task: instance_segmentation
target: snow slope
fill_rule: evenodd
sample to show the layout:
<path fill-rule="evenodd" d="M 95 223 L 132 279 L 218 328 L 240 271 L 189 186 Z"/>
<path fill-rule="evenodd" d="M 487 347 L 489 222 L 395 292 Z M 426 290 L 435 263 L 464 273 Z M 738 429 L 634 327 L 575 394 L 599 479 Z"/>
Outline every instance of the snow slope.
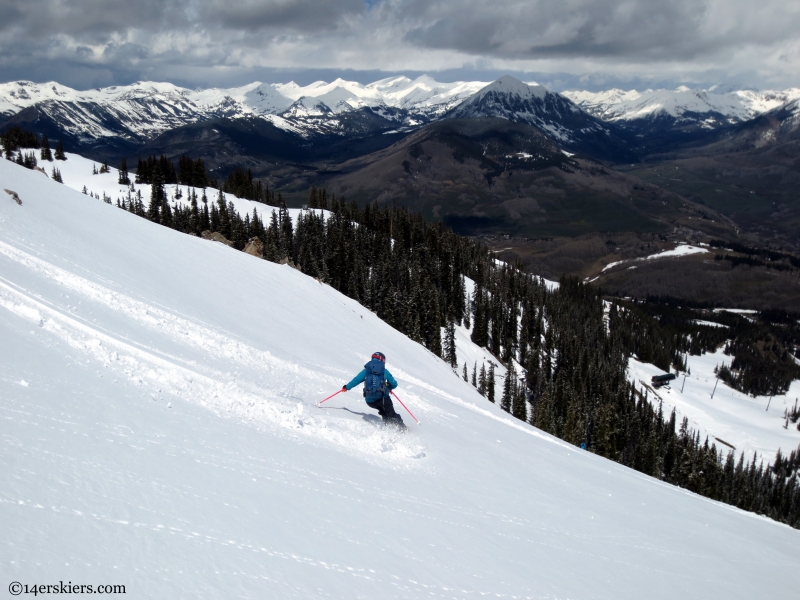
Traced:
<path fill-rule="evenodd" d="M 513 419 L 480 396 L 445 364 L 346 297 L 290 268 L 162 228 L 2 159 L 0 186 L 18 192 L 22 206 L 0 191 L 0 370 L 2 563 L 7 582 L 122 584 L 133 598 L 483 598 L 789 598 L 794 594 L 800 532 L 663 484 L 568 445 Z M 386 353 L 404 401 L 424 423 L 404 436 L 380 429 L 356 390 L 315 409 L 314 402 L 342 386 L 378 348 Z"/>
<path fill-rule="evenodd" d="M 604 272 L 616 266 L 632 262 L 653 260 L 654 259 L 681 257 L 690 255 L 710 252 L 706 248 L 685 244 L 678 244 L 675 248 L 644 257 L 627 260 L 617 261 L 610 263 L 603 268 L 601 272 Z"/>
<path fill-rule="evenodd" d="M 50 175 L 53 167 L 58 168 L 61 174 L 64 185 L 80 192 L 85 188 L 88 194 L 93 194 L 100 198 L 107 196 L 113 203 L 126 197 L 130 191 L 130 186 L 118 183 L 118 170 L 110 166 L 110 172 L 93 174 L 94 169 L 99 169 L 102 164 L 73 153 L 66 153 L 67 161 L 39 161 L 39 166 Z M 246 214 L 252 215 L 255 208 L 261 218 L 268 218 L 273 209 L 265 204 L 237 197 L 229 193 L 223 193 L 226 203 L 231 201 L 242 216 Z M 188 195 L 191 190 L 197 194 L 199 202 L 205 190 L 182 185 L 166 184 L 165 192 L 172 203 L 189 203 Z M 148 207 L 150 195 L 150 184 L 132 184 L 135 191 L 130 194 L 135 196 L 136 191 L 140 191 L 144 205 Z M 219 191 L 209 187 L 205 191 L 209 202 L 215 202 Z M 299 209 L 288 209 L 293 217 L 298 214 Z M 178 189 L 183 197 L 176 202 L 175 198 Z M 129 173 L 130 180 L 135 182 L 135 173 Z"/>
<path fill-rule="evenodd" d="M 795 428 L 783 429 L 783 408 L 800 396 L 800 381 L 795 382 L 787 395 L 774 400 L 771 413 L 764 414 L 768 399 L 764 397 L 752 398 L 729 389 L 721 382 L 719 392 L 723 391 L 736 401 L 732 404 L 724 404 L 721 411 L 710 410 L 707 406 L 716 377 L 713 373 L 714 367 L 725 362 L 730 363 L 730 357 L 719 354 L 691 358 L 693 374 L 687 381 L 692 384 L 686 394 L 676 396 L 676 389 L 659 391 L 657 397 L 666 402 L 665 407 L 677 409 L 679 420 L 687 415 L 693 428 L 698 429 L 702 435 L 718 436 L 749 457 L 756 451 L 771 461 L 779 448 L 786 454 L 800 445 L 800 433 Z M 79 191 L 86 187 L 88 191 L 100 197 L 107 196 L 114 202 L 127 194 L 128 188 L 117 183 L 117 170 L 112 168 L 110 173 L 91 175 L 97 163 L 75 154 L 67 153 L 68 160 L 51 163 L 60 169 L 66 185 Z M 488 369 L 490 363 L 494 363 L 496 371 L 496 400 L 499 401 L 506 369 L 490 352 L 473 344 L 470 339 L 471 330 L 459 325 L 456 329 L 458 368 L 459 376 L 466 361 L 470 380 L 474 365 L 479 370 L 483 364 Z M 603 268 L 604 272 L 621 264 L 629 268 L 638 262 L 666 258 L 678 258 L 708 252 L 707 247 L 679 244 L 674 248 L 640 258 L 613 262 Z M 272 209 L 263 204 L 239 198 L 225 192 L 226 202 L 231 202 L 242 215 L 257 211 L 263 220 L 268 220 Z M 650 381 L 650 376 L 662 372 L 653 365 L 637 363 L 634 358 L 631 362 L 630 376 L 633 382 Z M 168 197 L 173 198 L 178 187 L 184 196 L 179 202 L 187 202 L 189 187 L 171 184 L 166 186 Z M 145 204 L 149 198 L 149 185 L 140 185 Z M 466 280 L 466 293 L 471 297 L 473 289 L 472 281 Z M 209 201 L 215 201 L 217 191 L 208 189 Z M 296 218 L 300 209 L 290 209 L 291 218 Z M 721 326 L 711 322 L 702 322 L 710 326 Z M 200 189 L 195 189 L 199 197 L 204 192 Z M 517 372 L 521 375 L 521 367 L 516 364 Z M 719 407 L 718 403 L 711 403 L 713 407 Z M 552 287 L 558 283 L 547 282 Z"/>

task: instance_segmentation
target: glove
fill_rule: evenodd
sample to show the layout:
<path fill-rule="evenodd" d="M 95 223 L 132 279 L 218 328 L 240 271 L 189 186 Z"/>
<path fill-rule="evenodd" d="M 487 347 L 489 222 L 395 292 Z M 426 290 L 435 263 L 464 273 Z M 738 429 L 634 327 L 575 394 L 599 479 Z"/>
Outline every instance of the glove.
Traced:
<path fill-rule="evenodd" d="M 348 390 L 346 386 L 347 385 L 344 385 L 341 390 L 341 392 L 347 392 Z"/>

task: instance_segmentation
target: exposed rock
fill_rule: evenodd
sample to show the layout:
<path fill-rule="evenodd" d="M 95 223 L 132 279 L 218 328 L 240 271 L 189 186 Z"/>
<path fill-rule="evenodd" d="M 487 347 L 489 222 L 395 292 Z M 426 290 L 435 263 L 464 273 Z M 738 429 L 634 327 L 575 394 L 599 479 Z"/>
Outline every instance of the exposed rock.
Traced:
<path fill-rule="evenodd" d="M 302 269 L 300 264 L 295 264 L 292 260 L 287 257 L 285 257 L 278 262 L 278 264 L 285 265 L 287 265 L 295 269 L 300 270 Z"/>
<path fill-rule="evenodd" d="M 218 232 L 213 232 L 206 230 L 201 233 L 201 237 L 207 240 L 219 242 L 229 246 L 233 246 L 233 243 L 220 233 Z"/>
<path fill-rule="evenodd" d="M 246 253 L 263 259 L 263 253 L 264 247 L 260 238 L 254 237 L 249 240 L 244 249 L 245 254 Z"/>
<path fill-rule="evenodd" d="M 15 200 L 18 205 L 22 205 L 22 201 L 21 200 L 16 192 L 8 189 L 4 189 L 4 191 L 10 195 Z"/>

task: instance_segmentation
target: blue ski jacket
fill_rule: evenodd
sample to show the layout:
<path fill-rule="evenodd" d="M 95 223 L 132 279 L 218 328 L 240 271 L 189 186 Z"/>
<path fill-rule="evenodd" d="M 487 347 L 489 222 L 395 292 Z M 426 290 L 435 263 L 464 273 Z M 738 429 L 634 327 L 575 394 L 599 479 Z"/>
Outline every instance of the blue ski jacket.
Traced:
<path fill-rule="evenodd" d="M 347 390 L 350 390 L 356 386 L 364 382 L 366 377 L 366 370 L 362 368 L 362 371 L 357 375 L 348 383 L 346 385 Z M 389 390 L 392 390 L 399 386 L 394 377 L 391 374 L 388 369 L 384 369 L 385 378 L 387 382 L 387 386 Z"/>

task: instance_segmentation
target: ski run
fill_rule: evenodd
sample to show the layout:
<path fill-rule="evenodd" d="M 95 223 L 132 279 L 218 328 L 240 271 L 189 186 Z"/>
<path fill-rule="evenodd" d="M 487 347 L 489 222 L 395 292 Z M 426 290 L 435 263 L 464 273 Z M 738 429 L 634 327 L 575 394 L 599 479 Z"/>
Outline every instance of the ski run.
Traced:
<path fill-rule="evenodd" d="M 271 263 L 219 244 L 160 227 L 81 192 L 116 198 L 128 189 L 116 183 L 116 172 L 91 176 L 91 162 L 73 155 L 58 165 L 66 185 L 0 159 L 0 188 L 17 193 L 0 192 L 0 389 L 3 542 L 0 555 L 6 582 L 124 584 L 129 598 L 540 598 L 556 599 L 794 598 L 800 531 L 698 496 L 573 447 L 514 418 L 487 400 L 442 361 L 350 299 L 288 266 Z M 782 398 L 771 414 L 758 399 L 735 398 L 721 382 L 712 401 L 700 399 L 717 355 L 694 361 L 682 395 L 676 380 L 662 399 L 726 442 L 761 452 L 796 448 L 799 433 L 781 429 Z M 396 405 L 410 429 L 405 436 L 380 426 L 356 389 L 315 408 L 315 403 L 337 390 L 379 349 L 399 383 L 398 394 L 424 425 L 418 426 Z M 459 329 L 459 364 L 492 360 Z M 630 377 L 647 381 L 653 367 L 631 360 Z M 267 207 L 231 198 L 242 213 Z M 766 415 L 758 421 L 748 401 Z"/>

